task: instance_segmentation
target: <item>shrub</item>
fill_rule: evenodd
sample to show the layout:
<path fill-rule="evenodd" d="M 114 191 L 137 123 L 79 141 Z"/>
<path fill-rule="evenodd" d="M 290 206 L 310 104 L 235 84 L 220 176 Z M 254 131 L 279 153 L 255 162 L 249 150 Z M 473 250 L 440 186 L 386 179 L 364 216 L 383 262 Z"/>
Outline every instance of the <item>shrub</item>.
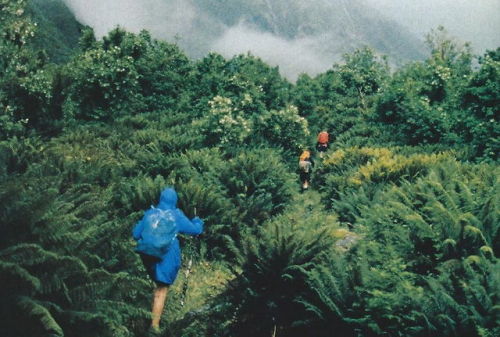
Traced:
<path fill-rule="evenodd" d="M 262 148 L 244 152 L 229 161 L 226 166 L 221 175 L 221 182 L 225 189 L 228 197 L 238 209 L 239 217 L 243 223 L 249 226 L 253 226 L 261 224 L 270 217 L 281 212 L 291 197 L 292 176 L 288 171 L 279 154 L 274 150 Z"/>
<path fill-rule="evenodd" d="M 470 167 L 459 163 L 445 162 L 434 167 L 425 175 L 412 182 L 403 182 L 380 193 L 376 200 L 371 200 L 358 208 L 359 214 L 355 228 L 363 237 L 358 246 L 339 261 L 335 259 L 308 272 L 318 295 L 307 300 L 317 314 L 319 326 L 333 328 L 345 327 L 347 336 L 354 331 L 365 336 L 430 336 L 438 334 L 444 336 L 474 336 L 493 335 L 498 332 L 495 304 L 499 279 L 496 269 L 499 232 L 498 185 L 498 169 L 487 165 Z M 346 275 L 346 270 L 354 275 Z"/>
<path fill-rule="evenodd" d="M 240 264 L 234 271 L 235 277 L 222 297 L 226 315 L 226 319 L 230 318 L 230 323 L 228 329 L 228 336 L 257 336 L 277 334 L 291 336 L 303 336 L 309 330 L 306 323 L 308 315 L 300 300 L 306 292 L 310 291 L 305 282 L 304 273 L 320 261 L 331 245 L 329 238 L 323 231 L 297 227 L 295 223 L 282 223 L 277 220 L 267 226 L 262 228 L 256 236 L 248 235 L 239 250 Z"/>
<path fill-rule="evenodd" d="M 389 184 L 394 183 L 398 183 L 403 179 L 407 179 L 412 180 L 419 176 L 424 175 L 430 168 L 439 163 L 445 161 L 450 160 L 451 156 L 445 153 L 437 154 L 421 154 L 403 155 L 397 154 L 397 149 L 365 147 L 359 148 L 354 147 L 339 150 L 329 153 L 325 158 L 322 165 L 316 174 L 317 179 L 322 191 L 326 192 L 331 199 L 336 201 L 341 193 L 346 193 L 350 190 L 356 190 L 362 187 L 372 190 L 380 189 Z"/>

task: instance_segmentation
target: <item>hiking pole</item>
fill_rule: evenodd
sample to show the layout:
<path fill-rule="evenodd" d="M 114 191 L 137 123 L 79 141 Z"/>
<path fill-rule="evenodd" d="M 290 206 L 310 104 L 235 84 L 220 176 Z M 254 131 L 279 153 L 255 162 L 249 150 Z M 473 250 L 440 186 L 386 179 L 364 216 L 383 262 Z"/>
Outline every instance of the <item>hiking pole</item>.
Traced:
<path fill-rule="evenodd" d="M 185 306 L 185 300 L 188 288 L 189 277 L 190 275 L 193 262 L 193 257 L 192 250 L 193 248 L 191 243 L 191 251 L 190 258 L 188 262 L 186 271 L 185 272 L 185 280 L 182 291 L 181 300 L 181 306 Z M 195 217 L 197 216 L 196 207 L 194 209 L 194 213 Z"/>
<path fill-rule="evenodd" d="M 185 272 L 185 278 L 186 278 L 183 286 L 181 298 L 181 303 L 180 301 L 181 306 L 184 306 L 185 304 L 185 300 L 187 292 L 188 287 L 189 277 L 192 265 L 192 258 L 190 258 L 190 259 L 188 262 L 187 268 Z"/>

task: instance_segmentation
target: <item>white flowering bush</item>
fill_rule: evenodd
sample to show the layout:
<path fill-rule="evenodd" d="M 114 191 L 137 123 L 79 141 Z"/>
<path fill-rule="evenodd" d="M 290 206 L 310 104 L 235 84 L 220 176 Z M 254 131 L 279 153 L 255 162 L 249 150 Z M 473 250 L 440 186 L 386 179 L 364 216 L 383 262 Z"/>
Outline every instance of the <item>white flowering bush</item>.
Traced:
<path fill-rule="evenodd" d="M 219 96 L 215 97 L 209 101 L 210 110 L 205 122 L 204 130 L 210 142 L 215 144 L 226 145 L 235 143 L 239 144 L 245 141 L 253 130 L 253 124 L 251 120 L 244 117 L 243 113 L 239 106 L 246 105 L 249 98 L 245 96 L 243 101 L 236 105 L 230 98 Z"/>
<path fill-rule="evenodd" d="M 37 26 L 32 20 L 27 9 L 28 4 L 26 0 L 9 1 L 5 0 L 0 0 L 0 139 L 22 134 L 26 127 L 38 127 L 42 125 L 49 127 L 52 121 L 47 116 L 49 103 L 52 95 L 51 88 L 53 77 L 47 66 L 45 57 L 42 52 L 36 52 L 30 48 L 29 43 L 35 35 Z"/>
<path fill-rule="evenodd" d="M 37 24 L 33 22 L 26 14 L 26 7 L 28 2 L 25 0 L 10 1 L 12 0 L 0 0 L 0 38 L 3 39 L 18 46 L 23 46 L 34 36 Z"/>
<path fill-rule="evenodd" d="M 307 120 L 299 115 L 298 109 L 295 105 L 290 105 L 285 108 L 280 110 L 272 110 L 258 117 L 257 120 L 258 129 L 266 140 L 274 145 L 278 145 L 288 150 L 294 150 L 307 143 L 310 133 Z"/>
<path fill-rule="evenodd" d="M 74 106 L 76 112 L 71 111 L 74 109 L 65 109 L 65 113 L 67 117 L 73 117 L 84 119 L 105 119 L 110 117 L 109 109 L 112 108 L 118 109 L 131 101 L 133 95 L 137 93 L 139 86 L 139 75 L 135 67 L 133 58 L 130 56 L 123 56 L 121 48 L 116 45 L 107 50 L 99 48 L 89 50 L 76 59 L 71 66 L 70 73 L 72 84 L 69 90 L 68 95 L 71 102 L 66 102 L 66 107 Z"/>
<path fill-rule="evenodd" d="M 236 102 L 230 98 L 219 96 L 214 97 L 209 103 L 210 108 L 208 116 L 205 119 L 203 129 L 210 144 L 218 144 L 222 146 L 236 143 L 240 144 L 250 140 L 249 136 L 253 133 L 252 142 L 258 143 L 263 141 L 272 145 L 281 147 L 286 150 L 295 150 L 307 142 L 310 133 L 307 120 L 299 115 L 298 109 L 295 105 L 290 105 L 280 110 L 262 111 L 256 111 L 252 114 L 248 111 L 247 107 L 253 103 L 252 95 L 244 93 L 240 100 Z"/>

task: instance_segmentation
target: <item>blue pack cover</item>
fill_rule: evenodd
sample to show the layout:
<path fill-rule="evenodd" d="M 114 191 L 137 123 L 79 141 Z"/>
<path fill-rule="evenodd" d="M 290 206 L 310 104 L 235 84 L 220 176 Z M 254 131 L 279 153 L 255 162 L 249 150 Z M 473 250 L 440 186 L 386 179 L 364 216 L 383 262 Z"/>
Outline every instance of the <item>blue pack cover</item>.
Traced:
<path fill-rule="evenodd" d="M 162 210 L 158 208 L 153 208 L 145 212 L 145 213 L 141 220 L 143 227 L 141 237 L 138 241 L 136 251 L 144 254 L 161 258 L 165 255 L 176 236 L 178 231 L 174 215 L 172 210 Z"/>

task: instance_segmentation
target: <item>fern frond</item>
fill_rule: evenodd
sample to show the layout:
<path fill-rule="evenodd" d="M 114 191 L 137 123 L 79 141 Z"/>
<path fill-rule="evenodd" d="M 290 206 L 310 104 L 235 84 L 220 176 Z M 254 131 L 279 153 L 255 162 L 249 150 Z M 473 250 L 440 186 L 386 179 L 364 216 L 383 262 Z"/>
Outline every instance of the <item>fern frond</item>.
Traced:
<path fill-rule="evenodd" d="M 44 336 L 63 337 L 64 335 L 63 331 L 50 312 L 44 307 L 31 299 L 27 297 L 21 297 L 17 303 L 17 304 L 21 309 L 24 314 L 29 318 L 31 326 L 35 324 L 40 326 L 40 333 Z"/>

